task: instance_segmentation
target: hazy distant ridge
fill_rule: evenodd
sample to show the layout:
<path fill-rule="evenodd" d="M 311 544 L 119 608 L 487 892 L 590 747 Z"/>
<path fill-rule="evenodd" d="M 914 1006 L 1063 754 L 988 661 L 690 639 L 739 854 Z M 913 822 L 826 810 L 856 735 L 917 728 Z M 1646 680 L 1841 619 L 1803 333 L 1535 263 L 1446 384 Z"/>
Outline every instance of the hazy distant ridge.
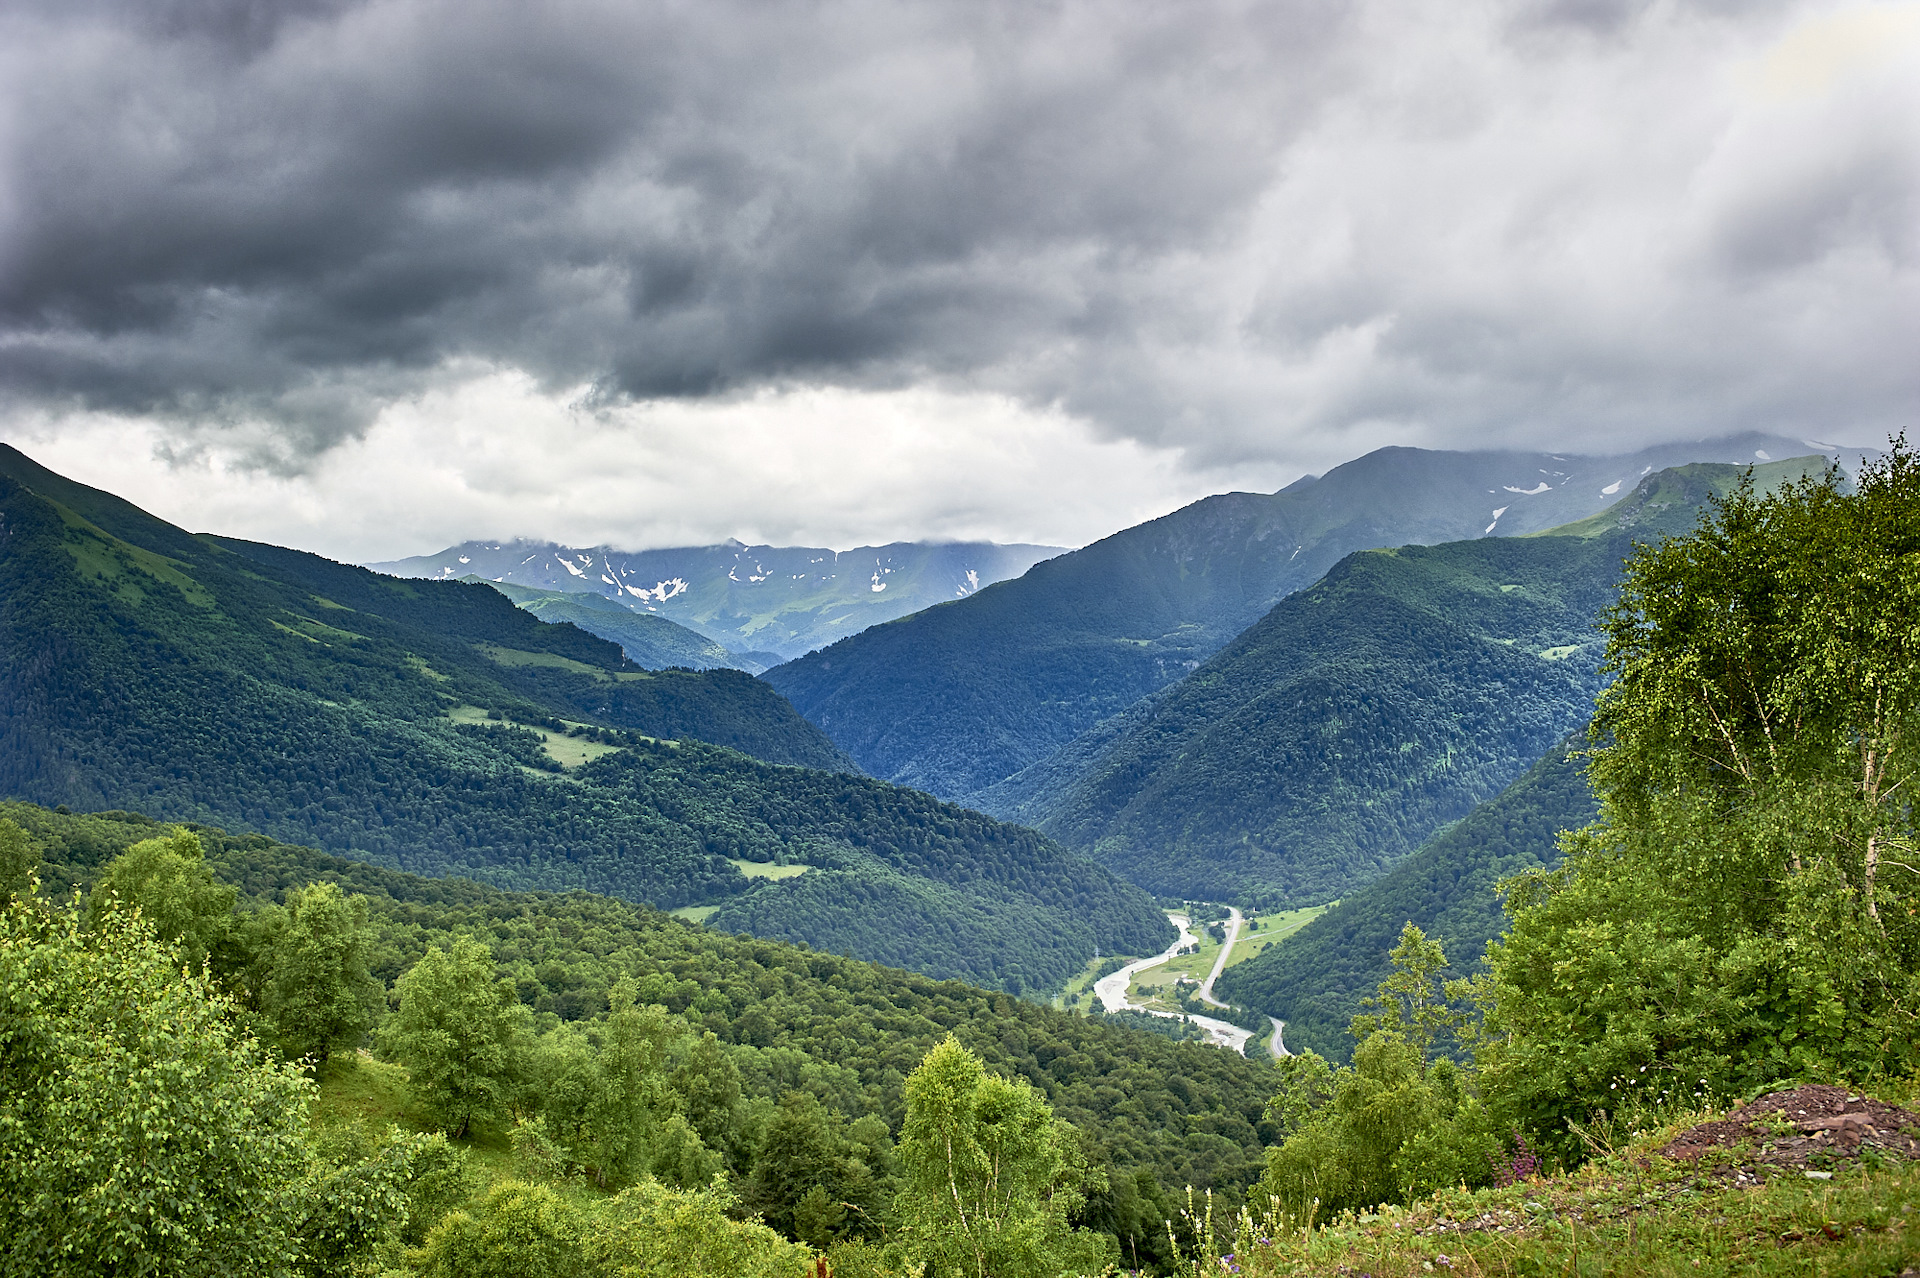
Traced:
<path fill-rule="evenodd" d="M 693 629 L 746 659 L 738 664 L 755 670 L 942 602 L 964 598 L 986 586 L 1022 574 L 1034 564 L 1062 553 L 1062 548 L 1026 544 L 901 542 L 837 552 L 829 548 L 750 546 L 732 540 L 716 545 L 633 551 L 519 540 L 502 542 L 468 541 L 438 553 L 366 565 L 394 576 L 449 579 L 468 576 L 541 590 L 596 594 Z"/>

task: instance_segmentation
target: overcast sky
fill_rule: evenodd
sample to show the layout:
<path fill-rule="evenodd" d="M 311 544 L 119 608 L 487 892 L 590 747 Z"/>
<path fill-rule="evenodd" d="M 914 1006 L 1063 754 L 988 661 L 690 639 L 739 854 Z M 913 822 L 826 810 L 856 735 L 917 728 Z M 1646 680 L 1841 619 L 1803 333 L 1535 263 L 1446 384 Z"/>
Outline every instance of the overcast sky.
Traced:
<path fill-rule="evenodd" d="M 1915 422 L 1920 370 L 1920 4 L 1418 0 L 940 2 L 648 0 L 10 0 L 0 8 L 0 434 L 41 461 L 188 525 L 372 560 L 514 534 L 631 547 L 742 539 L 817 544 L 968 537 L 1078 544 L 1215 490 L 1270 489 L 1386 443 L 1601 451 L 1751 428 L 1868 444 Z"/>

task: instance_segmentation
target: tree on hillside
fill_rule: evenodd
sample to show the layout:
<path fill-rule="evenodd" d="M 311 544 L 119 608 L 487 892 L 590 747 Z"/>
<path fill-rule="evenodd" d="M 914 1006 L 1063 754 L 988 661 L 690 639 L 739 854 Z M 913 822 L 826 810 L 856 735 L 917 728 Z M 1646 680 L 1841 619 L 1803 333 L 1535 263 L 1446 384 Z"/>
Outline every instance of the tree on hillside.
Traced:
<path fill-rule="evenodd" d="M 1568 841 L 1568 862 L 1556 873 L 1525 876 L 1510 891 L 1511 935 L 1493 951 L 1486 1048 L 1487 1081 L 1513 1116 L 1549 1137 L 1565 1133 L 1565 1119 L 1620 1105 L 1623 1094 L 1736 1093 L 1791 1074 L 1870 1080 L 1920 1066 L 1920 873 L 1913 796 L 1920 764 L 1920 461 L 1901 439 L 1850 488 L 1838 471 L 1762 496 L 1746 485 L 1708 510 L 1696 532 L 1634 553 L 1618 601 L 1604 620 L 1613 685 L 1599 700 L 1591 778 L 1603 804 L 1600 820 Z"/>
<path fill-rule="evenodd" d="M 1267 1114 L 1288 1136 L 1268 1152 L 1263 1192 L 1299 1221 L 1348 1209 L 1363 1210 L 1461 1183 L 1486 1183 L 1496 1145 L 1484 1110 L 1454 1060 L 1431 1058 L 1440 1037 L 1460 1031 L 1464 1017 L 1448 1000 L 1465 992 L 1461 983 L 1441 984 L 1447 961 L 1442 944 L 1408 922 L 1390 956 L 1394 968 L 1366 1004 L 1375 1011 L 1353 1017 L 1349 1029 L 1358 1042 L 1351 1066 L 1335 1070 L 1315 1052 L 1305 1052 L 1277 1062 L 1281 1083 Z"/>
<path fill-rule="evenodd" d="M 905 1083 L 907 1108 L 898 1155 L 904 1183 L 895 1207 L 912 1250 L 939 1274 L 972 1275 L 976 1278 L 1048 1278 L 1065 1273 L 1096 1273 L 1116 1258 L 1111 1237 L 1071 1228 L 1068 1217 L 1082 1205 L 1081 1184 L 1086 1171 L 1072 1126 L 1054 1119 L 1049 1105 L 1026 1083 L 987 1074 L 981 1060 L 949 1036 L 929 1052 Z"/>
<path fill-rule="evenodd" d="M 11 819 L 0 819 L 0 903 L 28 889 L 40 860 L 40 854 L 32 839 Z"/>
<path fill-rule="evenodd" d="M 444 1130 L 457 1138 L 466 1135 L 475 1119 L 499 1118 L 509 1100 L 520 1061 L 519 1042 L 525 1020 L 525 1008 L 517 1001 L 512 981 L 497 977 L 490 949 L 472 939 L 458 936 L 446 950 L 434 945 L 394 986 L 400 1005 L 383 1027 L 379 1042 L 384 1053 L 408 1068 L 413 1096 Z"/>
<path fill-rule="evenodd" d="M 335 883 L 321 881 L 289 894 L 286 924 L 272 947 L 271 972 L 263 1000 L 288 1058 L 310 1057 L 323 1065 L 334 1048 L 356 1045 L 371 1023 L 383 990 L 368 972 L 368 951 L 371 941 L 366 898 L 345 895 Z"/>
<path fill-rule="evenodd" d="M 237 958 L 230 951 L 236 890 L 215 880 L 197 833 L 180 829 L 171 835 L 137 842 L 113 859 L 95 884 L 88 898 L 86 917 L 89 928 L 99 930 L 109 914 L 137 909 L 149 923 L 159 941 L 175 946 L 188 966 L 196 969 L 211 959 L 217 968 L 231 969 Z"/>
<path fill-rule="evenodd" d="M 304 1139 L 310 1084 L 234 1027 L 232 1004 L 200 975 L 183 971 L 177 951 L 155 940 L 148 922 L 109 910 L 84 932 L 73 913 L 18 899 L 0 909 L 0 1239 L 0 1275 L 168 1274 L 172 1275 L 287 1274 L 301 1257 L 294 1230 L 311 1199 L 302 1183 L 309 1164 Z"/>

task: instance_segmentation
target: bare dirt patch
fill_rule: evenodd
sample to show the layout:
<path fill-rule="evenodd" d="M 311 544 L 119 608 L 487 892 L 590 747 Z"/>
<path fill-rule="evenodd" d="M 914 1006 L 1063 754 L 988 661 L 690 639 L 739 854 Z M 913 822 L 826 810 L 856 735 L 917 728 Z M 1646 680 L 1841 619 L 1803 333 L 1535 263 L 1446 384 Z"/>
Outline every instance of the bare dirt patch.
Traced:
<path fill-rule="evenodd" d="M 1740 1162 L 1784 1168 L 1821 1168 L 1857 1162 L 1864 1150 L 1904 1161 L 1920 1161 L 1920 1115 L 1837 1086 L 1814 1084 L 1762 1096 L 1730 1112 L 1726 1117 L 1690 1128 L 1659 1151 L 1665 1157 L 1696 1162 L 1710 1154 L 1741 1149 Z"/>

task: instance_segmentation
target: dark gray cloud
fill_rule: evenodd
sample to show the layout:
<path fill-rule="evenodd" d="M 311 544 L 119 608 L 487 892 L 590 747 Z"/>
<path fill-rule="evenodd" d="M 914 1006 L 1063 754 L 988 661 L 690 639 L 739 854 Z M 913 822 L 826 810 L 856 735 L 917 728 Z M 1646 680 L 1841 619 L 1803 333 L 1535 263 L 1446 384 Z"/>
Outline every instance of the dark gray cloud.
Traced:
<path fill-rule="evenodd" d="M 1920 210 L 1911 41 L 1881 58 L 1794 50 L 1831 8 L 1572 0 L 1462 6 L 1293 0 L 880 3 L 876 0 L 508 3 L 502 0 L 68 2 L 8 5 L 0 25 L 0 380 L 17 410 L 106 412 L 169 422 L 185 449 L 243 426 L 253 461 L 290 474 L 397 402 L 483 369 L 516 370 L 590 405 L 799 385 L 991 391 L 1084 416 L 1105 434 L 1183 450 L 1198 464 L 1336 460 L 1372 443 L 1696 433 L 1753 425 L 1866 436 L 1903 423 L 1920 391 L 1911 355 Z"/>

